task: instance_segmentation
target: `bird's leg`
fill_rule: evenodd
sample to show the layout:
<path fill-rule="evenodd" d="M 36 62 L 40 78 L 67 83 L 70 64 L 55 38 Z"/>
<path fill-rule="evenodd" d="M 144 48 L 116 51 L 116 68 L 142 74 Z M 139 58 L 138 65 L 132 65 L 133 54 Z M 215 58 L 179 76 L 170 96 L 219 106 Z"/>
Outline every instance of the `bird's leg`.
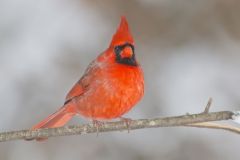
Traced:
<path fill-rule="evenodd" d="M 96 127 L 97 131 L 97 137 L 99 133 L 99 127 L 102 127 L 104 124 L 105 123 L 97 120 L 93 120 L 92 122 L 94 127 Z"/>
<path fill-rule="evenodd" d="M 130 132 L 130 125 L 132 121 L 132 119 L 128 118 L 120 117 L 120 120 L 124 122 L 126 124 L 128 131 L 129 134 Z"/>

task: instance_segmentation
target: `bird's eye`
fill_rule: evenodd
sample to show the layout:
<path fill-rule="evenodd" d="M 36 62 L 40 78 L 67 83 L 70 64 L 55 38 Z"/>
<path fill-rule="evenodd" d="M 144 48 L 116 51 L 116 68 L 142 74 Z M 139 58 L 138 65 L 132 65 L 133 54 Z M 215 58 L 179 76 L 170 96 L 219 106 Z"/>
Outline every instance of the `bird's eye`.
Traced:
<path fill-rule="evenodd" d="M 120 46 L 116 46 L 114 49 L 115 52 L 118 56 L 122 50 L 122 47 Z"/>

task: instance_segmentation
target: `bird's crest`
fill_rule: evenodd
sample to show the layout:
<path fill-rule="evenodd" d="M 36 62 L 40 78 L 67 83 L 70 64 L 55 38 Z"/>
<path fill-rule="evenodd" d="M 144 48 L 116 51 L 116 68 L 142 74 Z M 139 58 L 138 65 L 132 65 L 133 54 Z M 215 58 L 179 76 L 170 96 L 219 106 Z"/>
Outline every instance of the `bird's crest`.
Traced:
<path fill-rule="evenodd" d="M 133 44 L 134 42 L 133 38 L 130 32 L 128 25 L 128 23 L 125 16 L 122 16 L 121 19 L 121 21 L 119 26 L 116 32 L 113 36 L 110 46 L 120 45 L 121 44 L 128 43 Z"/>

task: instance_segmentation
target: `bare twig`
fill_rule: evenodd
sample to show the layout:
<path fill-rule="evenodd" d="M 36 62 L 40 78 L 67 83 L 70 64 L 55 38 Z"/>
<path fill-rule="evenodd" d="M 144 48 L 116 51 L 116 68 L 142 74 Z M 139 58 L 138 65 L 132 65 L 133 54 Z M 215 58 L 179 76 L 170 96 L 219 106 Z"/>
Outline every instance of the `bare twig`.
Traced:
<path fill-rule="evenodd" d="M 224 124 L 220 124 L 211 122 L 201 122 L 203 123 L 200 123 L 188 124 L 184 126 L 192 127 L 203 128 L 218 129 L 226 130 L 232 132 L 239 134 L 240 134 L 240 128 L 233 126 Z"/>
<path fill-rule="evenodd" d="M 203 122 L 199 123 L 196 123 L 183 125 L 185 126 L 192 127 L 203 128 L 216 129 L 220 129 L 225 130 L 239 134 L 240 134 L 240 128 L 230 125 L 226 125 L 217 123 L 209 122 Z M 212 104 L 212 98 L 210 97 L 206 106 L 203 112 L 201 113 L 204 114 L 210 113 L 209 112 L 210 108 Z M 238 119 L 240 115 L 239 112 L 234 112 L 234 113 L 232 117 L 233 120 Z"/>
<path fill-rule="evenodd" d="M 181 116 L 167 117 L 150 119 L 146 119 L 132 120 L 129 129 L 132 130 L 143 128 L 149 128 L 166 127 L 183 126 L 188 124 L 193 125 L 193 123 L 207 122 L 212 121 L 216 121 L 232 119 L 232 117 L 234 113 L 230 111 L 223 111 L 219 112 L 205 113 L 186 115 Z M 70 126 L 55 128 L 41 129 L 32 131 L 30 130 L 26 130 L 6 132 L 0 133 L 0 142 L 13 140 L 24 139 L 32 139 L 44 137 L 66 136 L 67 135 L 79 135 L 91 133 L 95 133 L 97 132 L 97 128 L 91 124 L 82 124 L 84 125 Z M 116 121 L 118 122 L 107 122 L 102 125 L 98 128 L 99 132 L 103 132 L 118 131 L 127 130 L 128 128 L 125 123 L 126 122 L 120 121 Z"/>
<path fill-rule="evenodd" d="M 202 112 L 205 113 L 209 113 L 210 108 L 212 104 L 212 98 L 210 97 L 204 111 Z"/>

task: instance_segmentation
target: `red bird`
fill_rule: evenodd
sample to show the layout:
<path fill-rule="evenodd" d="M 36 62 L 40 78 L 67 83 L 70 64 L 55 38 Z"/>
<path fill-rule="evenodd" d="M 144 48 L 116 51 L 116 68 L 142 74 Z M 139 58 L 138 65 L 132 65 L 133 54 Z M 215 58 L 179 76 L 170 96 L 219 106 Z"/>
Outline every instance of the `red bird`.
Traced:
<path fill-rule="evenodd" d="M 122 115 L 129 111 L 143 96 L 144 92 L 144 81 L 143 72 L 138 62 L 136 61 L 134 45 L 134 40 L 129 30 L 127 21 L 125 17 L 121 17 L 121 22 L 116 32 L 113 36 L 110 46 L 89 65 L 81 79 L 76 83 L 67 95 L 64 105 L 56 112 L 33 127 L 33 130 L 41 128 L 51 128 L 60 127 L 66 124 L 74 115 L 79 115 L 92 120 L 95 122 L 99 122 L 99 120 L 108 120 L 116 118 L 122 118 Z"/>

